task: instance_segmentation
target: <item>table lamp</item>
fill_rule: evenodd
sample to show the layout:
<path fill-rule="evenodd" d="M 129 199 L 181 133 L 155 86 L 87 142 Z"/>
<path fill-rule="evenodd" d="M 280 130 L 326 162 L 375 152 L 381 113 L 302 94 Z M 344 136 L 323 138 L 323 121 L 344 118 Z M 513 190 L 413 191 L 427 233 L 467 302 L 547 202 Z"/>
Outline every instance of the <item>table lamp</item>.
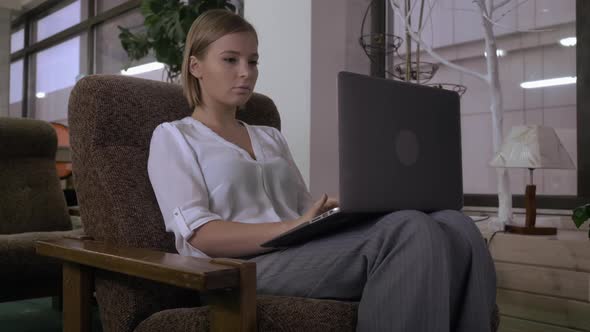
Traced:
<path fill-rule="evenodd" d="M 527 168 L 530 172 L 530 179 L 525 191 L 525 205 L 526 211 L 525 226 L 505 225 L 505 232 L 532 235 L 553 235 L 557 233 L 556 227 L 535 227 L 536 215 L 536 187 L 533 183 L 533 171 L 538 168 L 553 169 L 571 169 L 575 168 L 571 159 L 555 132 L 554 128 L 535 125 L 529 125 L 525 126 L 518 126 L 512 127 L 510 134 L 505 139 L 499 151 L 490 162 L 490 166 L 494 167 L 517 168 Z"/>

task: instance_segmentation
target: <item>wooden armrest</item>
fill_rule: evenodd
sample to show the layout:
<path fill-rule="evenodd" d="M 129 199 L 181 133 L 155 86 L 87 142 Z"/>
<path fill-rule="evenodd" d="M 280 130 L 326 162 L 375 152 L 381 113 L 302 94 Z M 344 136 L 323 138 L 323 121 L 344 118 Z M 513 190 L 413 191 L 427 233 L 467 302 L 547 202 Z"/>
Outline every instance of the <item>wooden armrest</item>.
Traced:
<path fill-rule="evenodd" d="M 191 289 L 202 291 L 218 289 L 240 287 L 240 266 L 223 265 L 223 260 L 216 260 L 217 263 L 211 263 L 209 259 L 204 259 L 182 256 L 175 254 L 140 248 L 123 248 L 96 241 L 84 241 L 68 238 L 58 240 L 44 241 L 38 241 L 36 246 L 37 254 L 53 257 L 64 261 L 71 262 L 100 269 L 126 274 Z"/>
<path fill-rule="evenodd" d="M 125 274 L 200 291 L 210 291 L 211 323 L 211 331 L 256 331 L 256 270 L 255 263 L 232 259 L 203 259 L 139 248 L 123 248 L 106 244 L 102 242 L 71 238 L 37 242 L 36 249 L 38 254 L 57 258 L 64 261 L 63 273 L 64 309 L 63 327 L 65 332 L 75 332 L 90 331 L 90 299 L 93 280 L 93 269 L 101 269 Z"/>

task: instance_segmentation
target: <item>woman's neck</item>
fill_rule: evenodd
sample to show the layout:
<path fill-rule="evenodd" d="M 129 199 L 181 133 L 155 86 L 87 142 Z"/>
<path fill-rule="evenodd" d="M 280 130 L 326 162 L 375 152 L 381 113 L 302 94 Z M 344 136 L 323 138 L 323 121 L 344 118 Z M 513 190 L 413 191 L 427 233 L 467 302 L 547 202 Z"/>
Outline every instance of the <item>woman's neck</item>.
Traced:
<path fill-rule="evenodd" d="M 207 126 L 211 128 L 215 128 L 219 129 L 230 128 L 235 127 L 238 123 L 236 120 L 236 108 L 211 107 L 207 105 L 200 105 L 196 106 L 192 114 L 192 117 L 198 120 Z"/>

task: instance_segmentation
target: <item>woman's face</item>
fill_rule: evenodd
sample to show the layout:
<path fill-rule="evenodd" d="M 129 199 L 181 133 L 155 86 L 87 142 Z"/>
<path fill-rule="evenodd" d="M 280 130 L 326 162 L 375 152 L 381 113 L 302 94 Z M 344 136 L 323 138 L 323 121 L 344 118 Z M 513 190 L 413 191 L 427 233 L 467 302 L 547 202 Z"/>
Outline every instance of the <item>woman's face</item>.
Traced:
<path fill-rule="evenodd" d="M 198 59 L 194 56 L 190 56 L 190 73 L 199 80 L 201 91 L 201 99 L 204 104 L 209 106 L 236 107 L 245 104 L 252 94 L 258 75 L 258 66 L 257 40 L 255 35 L 250 32 L 240 32 L 226 35 L 210 44 L 203 59 Z"/>

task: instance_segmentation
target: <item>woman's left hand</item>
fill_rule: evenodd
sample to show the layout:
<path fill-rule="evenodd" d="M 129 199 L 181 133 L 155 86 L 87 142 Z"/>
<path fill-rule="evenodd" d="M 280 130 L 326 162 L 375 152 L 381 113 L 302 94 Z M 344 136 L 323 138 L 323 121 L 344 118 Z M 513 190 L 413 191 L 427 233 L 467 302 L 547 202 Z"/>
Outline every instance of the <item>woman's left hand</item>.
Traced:
<path fill-rule="evenodd" d="M 330 210 L 339 206 L 339 202 L 336 199 L 329 197 L 321 208 L 319 212 L 319 214 L 326 212 Z"/>

